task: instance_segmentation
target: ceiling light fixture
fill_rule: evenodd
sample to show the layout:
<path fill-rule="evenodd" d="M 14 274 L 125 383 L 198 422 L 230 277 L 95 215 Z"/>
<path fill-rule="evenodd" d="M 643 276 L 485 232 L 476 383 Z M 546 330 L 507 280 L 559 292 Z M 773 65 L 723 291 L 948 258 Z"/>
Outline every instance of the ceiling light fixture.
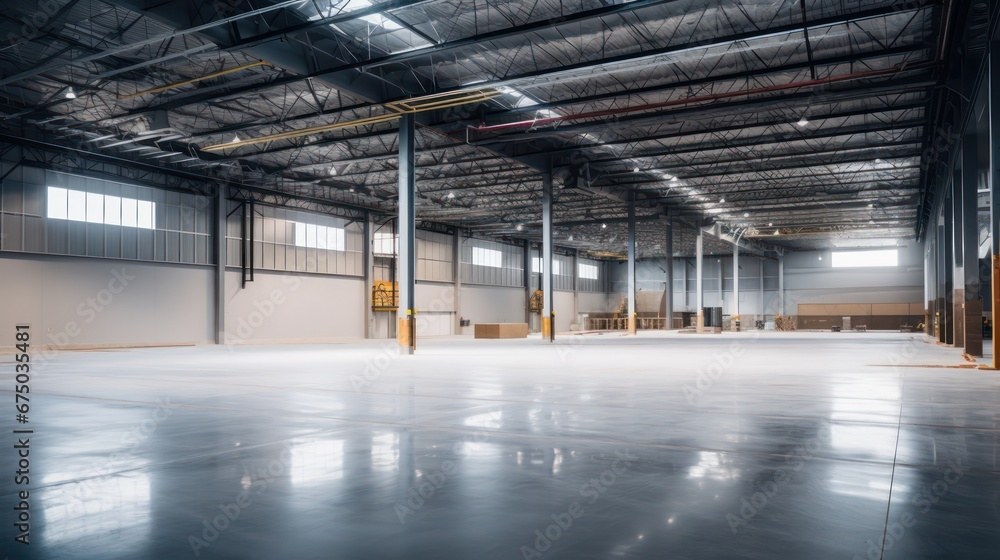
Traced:
<path fill-rule="evenodd" d="M 803 116 L 796 124 L 800 127 L 804 128 L 810 124 L 810 122 L 807 117 Z"/>
<path fill-rule="evenodd" d="M 66 98 L 71 100 L 77 98 L 77 96 L 72 86 L 70 86 L 67 90 L 65 94 Z"/>
<path fill-rule="evenodd" d="M 606 229 L 607 228 L 607 224 L 606 223 L 602 223 L 601 226 L 602 229 Z"/>
<path fill-rule="evenodd" d="M 454 199 L 455 197 L 455 196 L 454 192 L 450 191 L 449 192 L 447 196 L 448 199 Z"/>
<path fill-rule="evenodd" d="M 679 182 L 679 178 L 677 176 L 673 176 L 670 180 L 670 182 L 674 183 Z"/>
<path fill-rule="evenodd" d="M 237 136 L 239 135 L 234 135 L 234 137 L 231 141 L 231 143 L 237 143 L 241 142 L 241 139 Z"/>
<path fill-rule="evenodd" d="M 572 235 L 571 233 L 568 237 L 569 242 L 570 241 L 573 241 L 574 239 L 573 233 Z"/>
<path fill-rule="evenodd" d="M 524 224 L 517 224 L 515 227 L 516 231 L 522 231 L 524 226 L 522 225 Z"/>
<path fill-rule="evenodd" d="M 638 173 L 640 172 L 640 168 L 639 167 L 636 167 L 632 169 L 634 173 Z"/>
<path fill-rule="evenodd" d="M 334 166 L 330 168 L 330 175 L 332 176 L 336 176 L 338 173 L 338 171 L 336 167 Z"/>
<path fill-rule="evenodd" d="M 749 212 L 745 212 L 743 215 L 744 218 L 748 218 L 750 217 L 750 213 Z"/>
<path fill-rule="evenodd" d="M 722 197 L 719 202 L 721 203 L 719 204 L 724 204 L 726 201 L 725 197 Z"/>

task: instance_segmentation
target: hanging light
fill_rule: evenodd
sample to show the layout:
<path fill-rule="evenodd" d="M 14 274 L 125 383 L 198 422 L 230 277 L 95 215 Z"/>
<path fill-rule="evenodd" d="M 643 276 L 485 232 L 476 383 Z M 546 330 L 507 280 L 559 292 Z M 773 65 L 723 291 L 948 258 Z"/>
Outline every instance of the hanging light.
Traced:
<path fill-rule="evenodd" d="M 601 226 L 602 229 L 606 229 L 607 228 L 607 224 L 606 223 L 602 223 Z"/>
<path fill-rule="evenodd" d="M 679 182 L 679 178 L 677 176 L 673 176 L 670 180 L 670 182 L 674 183 Z"/>
<path fill-rule="evenodd" d="M 237 143 L 241 142 L 241 139 L 237 136 L 239 135 L 234 135 L 234 137 L 231 141 L 231 143 Z"/>
<path fill-rule="evenodd" d="M 447 196 L 448 199 L 453 199 L 455 198 L 455 194 L 451 191 L 450 190 Z"/>
<path fill-rule="evenodd" d="M 634 173 L 638 173 L 640 172 L 640 168 L 639 167 L 636 167 L 632 169 Z"/>
<path fill-rule="evenodd" d="M 338 173 L 337 167 L 333 166 L 330 169 L 330 175 L 332 176 L 336 176 Z"/>
<path fill-rule="evenodd" d="M 569 242 L 570 241 L 573 241 L 574 239 L 573 233 L 572 235 L 571 233 L 568 237 Z"/>
<path fill-rule="evenodd" d="M 802 117 L 796 124 L 800 127 L 804 128 L 810 124 L 810 122 L 806 116 L 802 116 Z"/>
<path fill-rule="evenodd" d="M 522 231 L 524 226 L 520 223 L 515 226 L 516 231 Z"/>
<path fill-rule="evenodd" d="M 69 86 L 65 94 L 66 99 L 70 99 L 70 100 L 78 98 L 77 97 L 77 95 L 74 90 L 72 86 Z"/>
<path fill-rule="evenodd" d="M 743 215 L 744 218 L 748 218 L 750 217 L 750 213 L 749 212 L 745 212 Z"/>
<path fill-rule="evenodd" d="M 726 201 L 725 197 L 722 197 L 719 202 L 720 204 L 724 204 Z"/>

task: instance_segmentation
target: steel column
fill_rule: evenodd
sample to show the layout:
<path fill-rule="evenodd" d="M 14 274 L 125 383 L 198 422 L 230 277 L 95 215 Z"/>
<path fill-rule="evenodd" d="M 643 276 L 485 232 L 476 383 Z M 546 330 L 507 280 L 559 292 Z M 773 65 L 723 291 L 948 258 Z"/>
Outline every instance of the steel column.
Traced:
<path fill-rule="evenodd" d="M 549 160 L 542 175 L 543 199 L 543 236 L 542 259 L 542 283 L 543 299 L 542 328 L 543 338 L 553 343 L 555 338 L 555 319 L 553 285 L 553 246 L 552 223 L 552 183 L 551 160 Z"/>
<path fill-rule="evenodd" d="M 665 286 L 665 309 L 664 313 L 665 319 L 665 329 L 669 330 L 673 328 L 674 288 L 673 284 L 674 276 L 673 225 L 668 221 L 665 230 L 666 261 L 665 266 L 666 279 Z"/>
<path fill-rule="evenodd" d="M 533 293 L 532 286 L 533 273 L 531 269 L 532 265 L 531 252 L 532 246 L 531 241 L 526 239 L 524 242 L 523 253 L 523 269 L 522 274 L 525 293 L 524 305 L 525 321 L 529 326 L 529 330 L 531 329 L 532 321 L 530 306 L 531 297 Z"/>
<path fill-rule="evenodd" d="M 461 269 L 460 265 L 462 245 L 462 234 L 461 230 L 456 230 L 454 235 L 453 244 L 453 269 L 454 291 L 453 299 L 454 321 L 454 329 L 455 334 L 463 334 L 463 328 L 461 325 L 462 314 L 461 313 L 461 289 L 462 285 L 461 278 Z"/>
<path fill-rule="evenodd" d="M 628 334 L 633 335 L 637 334 L 636 291 L 636 231 L 635 208 L 635 194 L 630 193 L 628 203 L 627 240 L 627 265 L 628 283 L 627 287 L 628 309 Z"/>
<path fill-rule="evenodd" d="M 988 68 L 989 76 L 988 80 L 989 136 L 990 225 L 992 270 L 992 294 L 991 309 L 993 332 L 993 369 L 999 368 L 998 355 L 1000 355 L 1000 331 L 997 327 L 997 318 L 1000 314 L 1000 229 L 998 225 L 1000 221 L 1000 41 L 993 40 L 990 46 Z"/>
<path fill-rule="evenodd" d="M 736 323 L 739 319 L 740 311 L 739 273 L 739 247 L 737 243 L 733 243 L 733 278 L 734 286 L 733 290 L 734 296 L 734 301 L 731 316 L 732 314 L 733 329 L 738 331 Z"/>
<path fill-rule="evenodd" d="M 703 242 L 704 232 L 700 220 L 697 224 L 696 249 L 696 303 L 695 301 L 697 315 L 696 324 L 696 332 L 700 334 L 704 332 L 703 297 Z"/>
<path fill-rule="evenodd" d="M 363 266 L 365 286 L 364 299 L 364 329 L 363 334 L 365 339 L 372 338 L 374 315 L 372 310 L 373 272 L 373 252 L 372 229 L 370 221 L 370 216 L 366 213 L 363 220 Z"/>
<path fill-rule="evenodd" d="M 784 302 L 785 298 L 784 285 L 784 266 L 783 255 L 779 255 L 778 260 L 778 314 L 784 316 L 785 314 L 785 307 Z M 764 282 L 762 278 L 760 282 Z"/>
<path fill-rule="evenodd" d="M 953 225 L 954 219 L 952 186 L 949 182 L 946 194 L 944 211 L 943 238 L 944 242 L 943 267 L 943 276 L 944 280 L 942 313 L 943 321 L 942 328 L 944 336 L 944 344 L 955 344 L 954 329 L 954 291 L 954 271 L 955 267 L 954 254 L 954 236 Z"/>
<path fill-rule="evenodd" d="M 979 162 L 978 139 L 976 132 L 977 125 L 974 121 L 970 126 L 972 130 L 964 136 L 963 145 L 962 179 L 960 184 L 962 221 L 961 240 L 960 246 L 963 253 L 963 283 L 964 300 L 960 302 L 963 312 L 959 318 L 963 323 L 962 331 L 964 336 L 962 346 L 970 356 L 983 356 L 982 325 L 982 303 L 980 297 L 980 280 L 978 250 L 978 204 Z"/>
<path fill-rule="evenodd" d="M 399 253 L 398 257 L 399 279 L 398 337 L 401 354 L 413 354 L 416 347 L 415 271 L 415 123 L 413 114 L 405 114 L 399 120 L 399 184 L 398 193 Z"/>
<path fill-rule="evenodd" d="M 216 217 L 214 227 L 215 245 L 214 249 L 215 269 L 215 342 L 220 345 L 226 343 L 226 287 L 225 275 L 227 256 L 227 236 L 228 200 L 225 186 L 219 184 L 214 202 Z"/>

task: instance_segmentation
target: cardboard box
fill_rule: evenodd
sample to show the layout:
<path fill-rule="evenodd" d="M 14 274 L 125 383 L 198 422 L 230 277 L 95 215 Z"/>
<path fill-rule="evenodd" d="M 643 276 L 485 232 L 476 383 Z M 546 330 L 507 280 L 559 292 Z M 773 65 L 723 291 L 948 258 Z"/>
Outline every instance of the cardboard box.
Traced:
<path fill-rule="evenodd" d="M 523 338 L 527 338 L 528 332 L 528 327 L 527 323 L 477 323 L 475 326 L 475 338 L 490 339 Z"/>

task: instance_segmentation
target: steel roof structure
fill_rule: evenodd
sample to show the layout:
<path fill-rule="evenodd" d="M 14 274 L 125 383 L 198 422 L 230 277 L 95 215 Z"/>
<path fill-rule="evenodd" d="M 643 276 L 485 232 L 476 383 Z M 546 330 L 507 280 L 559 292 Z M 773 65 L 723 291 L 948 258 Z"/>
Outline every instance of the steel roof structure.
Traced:
<path fill-rule="evenodd" d="M 231 193 L 254 193 L 273 203 L 313 204 L 326 210 L 393 215 L 397 200 L 397 111 L 416 111 L 418 219 L 492 237 L 539 239 L 541 218 L 541 169 L 550 162 L 554 170 L 556 243 L 600 254 L 622 252 L 627 198 L 638 200 L 640 257 L 662 255 L 662 220 L 719 225 L 717 229 L 778 250 L 873 245 L 900 238 L 921 238 L 931 202 L 931 174 L 949 25 L 957 9 L 951 1 L 809 0 L 339 0 L 162 2 L 150 0 L 41 0 L 10 3 L 0 16 L 0 117 L 5 147 L 34 140 L 37 150 L 70 149 L 162 169 L 164 173 L 229 185 Z M 693 253 L 693 229 L 674 236 L 677 254 Z M 479 93 L 483 99 L 453 106 L 435 101 Z M 718 240 L 705 247 L 709 254 L 730 253 L 732 245 Z"/>

